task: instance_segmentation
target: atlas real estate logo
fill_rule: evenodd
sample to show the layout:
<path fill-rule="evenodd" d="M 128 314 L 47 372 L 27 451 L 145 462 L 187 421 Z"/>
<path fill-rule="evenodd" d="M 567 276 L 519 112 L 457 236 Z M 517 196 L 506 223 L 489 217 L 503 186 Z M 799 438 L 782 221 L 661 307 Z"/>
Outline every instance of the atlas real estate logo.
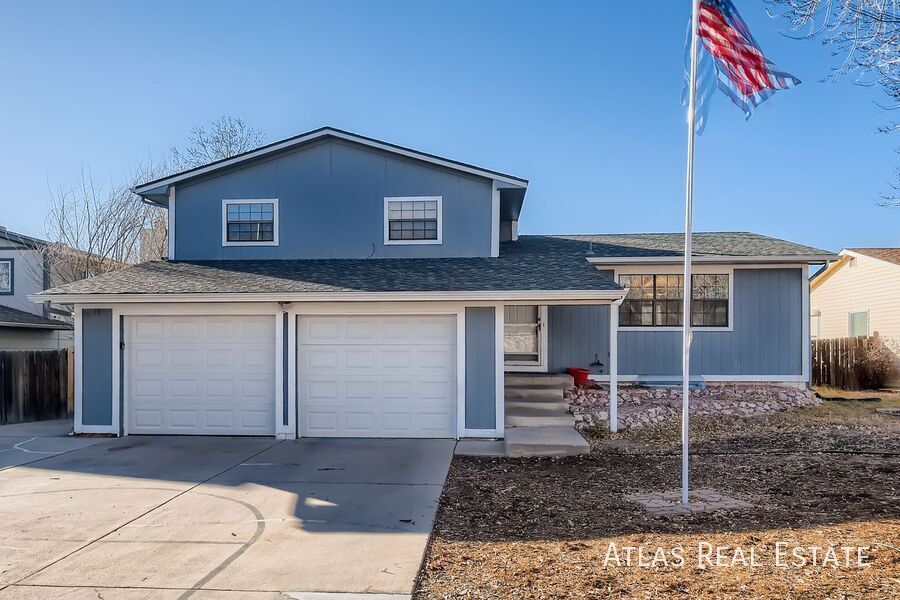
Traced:
<path fill-rule="evenodd" d="M 743 546 L 716 545 L 701 541 L 696 546 L 648 547 L 619 545 L 613 542 L 609 543 L 603 562 L 603 567 L 674 568 L 692 567 L 701 568 L 745 568 L 764 567 L 799 568 L 817 567 L 834 568 L 862 568 L 870 566 L 869 555 L 870 546 L 847 546 L 841 545 L 809 546 L 792 544 L 788 542 L 777 542 L 773 545 Z"/>

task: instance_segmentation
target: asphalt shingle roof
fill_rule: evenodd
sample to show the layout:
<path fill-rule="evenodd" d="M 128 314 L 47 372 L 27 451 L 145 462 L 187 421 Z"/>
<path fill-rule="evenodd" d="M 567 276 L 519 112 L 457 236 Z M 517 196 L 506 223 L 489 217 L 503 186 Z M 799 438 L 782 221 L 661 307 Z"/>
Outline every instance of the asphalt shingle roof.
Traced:
<path fill-rule="evenodd" d="M 848 248 L 847 250 L 885 261 L 900 265 L 900 248 L 886 247 L 882 248 Z"/>
<path fill-rule="evenodd" d="M 71 329 L 71 325 L 57 320 L 49 319 L 44 317 L 6 306 L 0 305 L 0 326 L 17 326 L 62 329 Z"/>
<path fill-rule="evenodd" d="M 692 237 L 692 256 L 797 256 L 822 255 L 833 256 L 832 252 L 750 232 L 695 232 Z M 652 257 L 683 256 L 684 240 L 684 233 L 638 233 L 634 234 L 564 235 L 552 236 L 524 236 L 520 239 L 535 237 L 545 239 L 549 237 L 559 240 L 567 240 L 580 243 L 587 247 L 593 240 L 593 254 L 603 257 Z"/>
<path fill-rule="evenodd" d="M 598 291 L 623 289 L 586 260 L 591 239 L 594 257 L 677 256 L 681 254 L 682 236 L 678 234 L 627 234 L 587 236 L 521 236 L 518 241 L 502 243 L 499 258 L 276 260 L 192 261 L 153 261 L 48 290 L 46 295 L 101 294 L 161 294 L 367 292 Z M 695 238 L 696 254 L 738 256 L 831 255 L 825 251 L 750 233 L 698 233 Z"/>

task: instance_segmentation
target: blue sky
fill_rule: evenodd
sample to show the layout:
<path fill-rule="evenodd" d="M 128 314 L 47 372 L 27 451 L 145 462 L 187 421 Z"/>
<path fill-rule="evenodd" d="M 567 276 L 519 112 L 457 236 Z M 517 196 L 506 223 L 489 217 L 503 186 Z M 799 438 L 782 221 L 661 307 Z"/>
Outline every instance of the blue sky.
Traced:
<path fill-rule="evenodd" d="M 611 2 L 330 2 L 7 2 L 0 25 L 0 173 L 5 185 L 0 200 L 0 224 L 25 233 L 42 235 L 50 188 L 74 184 L 86 168 L 99 180 L 120 180 L 136 163 L 184 144 L 190 128 L 226 114 L 241 117 L 272 141 L 327 124 L 531 179 L 520 231 L 524 233 L 675 231 L 682 229 L 686 126 L 680 101 L 685 30 L 691 1 Z M 893 178 L 896 139 L 876 133 L 876 127 L 892 118 L 874 103 L 883 99 L 877 89 L 857 87 L 846 81 L 819 83 L 838 59 L 816 42 L 790 40 L 779 33 L 786 25 L 767 18 L 762 0 L 735 0 L 763 48 L 776 63 L 805 81 L 799 88 L 779 93 L 748 121 L 722 97 L 716 98 L 708 128 L 697 144 L 696 230 L 749 230 L 836 250 L 848 246 L 900 246 L 900 209 L 879 208 L 874 202 Z"/>

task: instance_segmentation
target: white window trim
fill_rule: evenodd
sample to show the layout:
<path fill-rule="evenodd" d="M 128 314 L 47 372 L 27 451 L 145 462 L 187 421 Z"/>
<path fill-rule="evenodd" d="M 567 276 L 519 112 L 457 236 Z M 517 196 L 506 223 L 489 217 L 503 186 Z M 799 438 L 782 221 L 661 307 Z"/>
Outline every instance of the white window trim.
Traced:
<path fill-rule="evenodd" d="M 234 199 L 230 198 L 222 200 L 222 246 L 279 246 L 279 206 L 278 199 Z M 227 206 L 230 204 L 273 204 L 273 241 L 228 241 L 227 236 Z"/>
<path fill-rule="evenodd" d="M 8 289 L 0 288 L 0 295 L 9 296 L 15 295 L 15 259 L 12 257 L 4 257 L 0 259 L 0 263 L 4 263 L 9 264 L 9 285 Z"/>
<path fill-rule="evenodd" d="M 869 336 L 871 331 L 871 324 L 870 319 L 871 317 L 869 309 L 857 309 L 848 311 L 847 321 L 848 325 L 848 337 L 857 337 L 852 335 L 852 319 L 853 315 L 863 313 L 867 314 L 867 330 L 865 334 L 865 338 Z"/>
<path fill-rule="evenodd" d="M 442 196 L 395 196 L 384 198 L 383 216 L 384 226 L 384 245 L 438 245 L 442 244 L 442 230 L 443 226 L 442 209 Z M 397 201 L 436 201 L 437 205 L 437 239 L 433 240 L 389 240 L 389 203 Z"/>
<path fill-rule="evenodd" d="M 728 315 L 728 322 L 727 327 L 692 326 L 690 331 L 732 332 L 734 325 L 734 266 L 704 265 L 692 265 L 692 275 L 703 274 L 723 274 L 728 276 L 729 282 Z M 620 275 L 635 275 L 684 274 L 683 266 L 667 265 L 637 265 L 633 266 L 614 268 L 614 279 L 618 284 Z M 620 326 L 617 331 L 640 331 L 644 332 L 667 331 L 683 331 L 683 326 Z"/>

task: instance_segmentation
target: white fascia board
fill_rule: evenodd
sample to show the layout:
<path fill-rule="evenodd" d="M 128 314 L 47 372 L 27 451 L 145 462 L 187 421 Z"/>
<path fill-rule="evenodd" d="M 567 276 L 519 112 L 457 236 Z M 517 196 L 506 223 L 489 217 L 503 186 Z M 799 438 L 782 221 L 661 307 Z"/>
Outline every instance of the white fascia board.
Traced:
<path fill-rule="evenodd" d="M 117 303 L 136 303 L 251 302 L 361 302 L 428 301 L 477 301 L 481 300 L 568 304 L 574 302 L 610 302 L 622 299 L 628 293 L 624 290 L 545 291 L 480 291 L 460 292 L 364 292 L 336 293 L 324 292 L 267 294 L 261 293 L 158 294 L 66 294 L 52 295 L 32 294 L 27 297 L 34 302 L 49 301 L 67 304 Z"/>
<path fill-rule="evenodd" d="M 733 264 L 755 263 L 760 264 L 779 264 L 783 263 L 794 264 L 798 263 L 811 264 L 822 264 L 829 261 L 838 259 L 839 255 L 795 255 L 773 256 L 693 256 L 691 260 L 692 264 L 704 263 Z M 683 256 L 642 256 L 640 257 L 586 257 L 587 261 L 593 264 L 600 265 L 651 264 L 683 264 L 684 260 Z"/>
<path fill-rule="evenodd" d="M 528 181 L 477 168 L 427 154 L 381 142 L 368 138 L 329 128 L 324 128 L 314 132 L 287 140 L 223 161 L 133 188 L 133 192 L 140 195 L 164 186 L 171 185 L 183 180 L 200 176 L 221 169 L 227 168 L 237 164 L 325 137 L 332 137 L 352 142 L 451 169 L 504 183 L 512 187 L 527 188 Z"/>

